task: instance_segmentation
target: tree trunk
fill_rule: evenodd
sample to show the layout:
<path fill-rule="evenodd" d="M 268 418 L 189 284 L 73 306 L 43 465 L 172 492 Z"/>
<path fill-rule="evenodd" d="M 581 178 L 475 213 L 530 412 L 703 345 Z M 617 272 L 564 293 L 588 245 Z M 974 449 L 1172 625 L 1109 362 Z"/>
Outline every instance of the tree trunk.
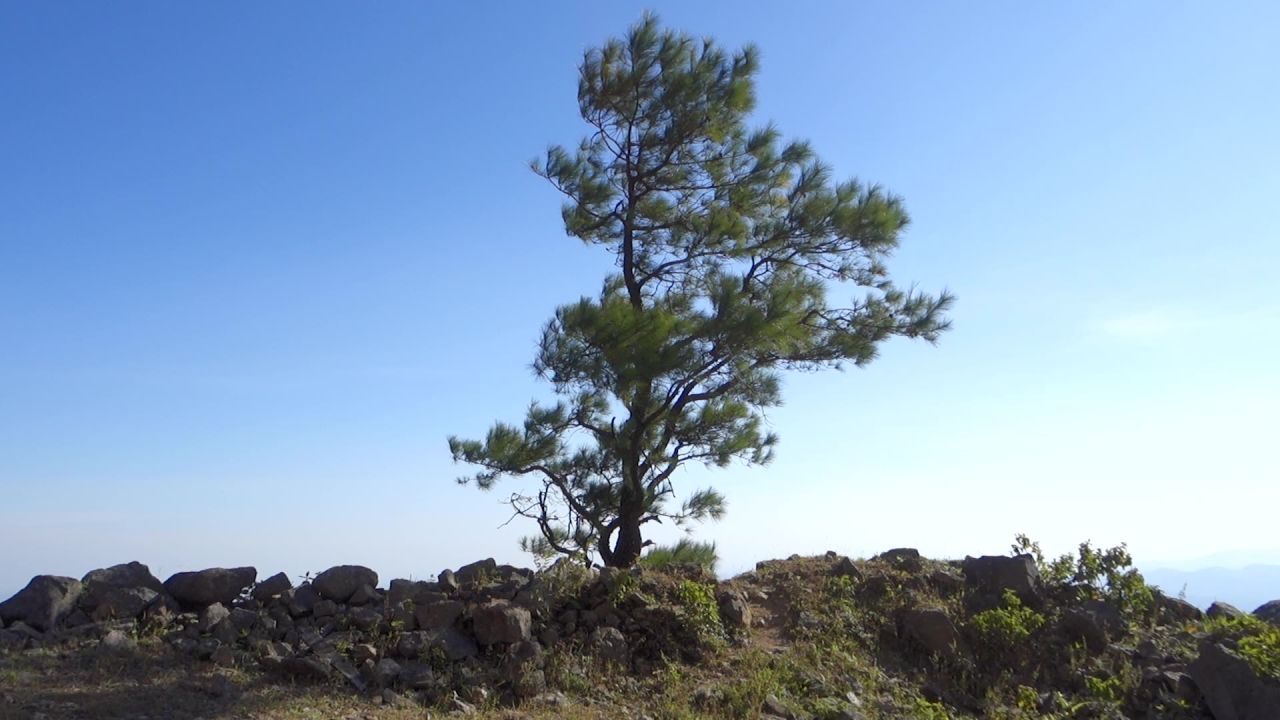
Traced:
<path fill-rule="evenodd" d="M 615 567 L 630 567 L 639 559 L 643 546 L 640 524 L 640 516 L 637 512 L 633 517 L 623 517 L 619 524 L 617 541 L 612 552 L 612 556 L 606 564 Z"/>
<path fill-rule="evenodd" d="M 617 517 L 617 539 L 608 557 L 603 559 L 607 566 L 629 568 L 637 561 L 644 546 L 641 530 L 641 522 L 645 509 L 642 491 L 638 492 L 628 484 L 621 489 L 619 500 L 619 513 Z"/>

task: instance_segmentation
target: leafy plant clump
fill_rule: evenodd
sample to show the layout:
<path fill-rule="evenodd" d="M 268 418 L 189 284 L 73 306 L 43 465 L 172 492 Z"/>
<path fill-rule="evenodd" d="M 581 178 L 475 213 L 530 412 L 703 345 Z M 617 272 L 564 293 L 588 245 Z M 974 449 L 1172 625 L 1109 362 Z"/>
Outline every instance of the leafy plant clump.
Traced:
<path fill-rule="evenodd" d="M 1077 599 L 1095 599 L 1109 602 L 1128 618 L 1133 619 L 1148 616 L 1154 605 L 1154 596 L 1141 573 L 1132 566 L 1132 558 L 1125 543 L 1106 549 L 1094 548 L 1089 540 L 1079 544 L 1077 555 L 1066 553 L 1053 560 L 1046 560 L 1039 544 L 1024 534 L 1018 534 L 1012 548 L 1014 553 L 1032 554 L 1043 578 L 1051 592 L 1060 597 L 1073 595 Z"/>
<path fill-rule="evenodd" d="M 987 610 L 974 615 L 971 622 L 980 642 L 980 646 L 985 648 L 997 657 L 1007 656 L 1025 648 L 1027 642 L 1045 625 L 1045 617 L 1034 609 L 1024 606 L 1016 593 L 1011 590 L 1005 590 L 1002 607 Z"/>
<path fill-rule="evenodd" d="M 724 631 L 721 621 L 718 604 L 716 599 L 714 586 L 691 580 L 682 580 L 676 588 L 676 596 L 680 606 L 683 610 L 690 626 L 701 640 L 715 642 L 723 639 Z"/>
<path fill-rule="evenodd" d="M 692 565 L 702 568 L 713 575 L 718 561 L 715 542 L 700 542 L 682 538 L 677 544 L 666 546 L 656 546 L 640 559 L 640 566 L 656 569 L 666 568 L 676 565 Z"/>
<path fill-rule="evenodd" d="M 1207 621 L 1204 629 L 1217 639 L 1224 639 L 1234 641 L 1235 650 L 1251 667 L 1259 676 L 1269 676 L 1280 681 L 1280 628 L 1251 615 L 1213 619 Z"/>

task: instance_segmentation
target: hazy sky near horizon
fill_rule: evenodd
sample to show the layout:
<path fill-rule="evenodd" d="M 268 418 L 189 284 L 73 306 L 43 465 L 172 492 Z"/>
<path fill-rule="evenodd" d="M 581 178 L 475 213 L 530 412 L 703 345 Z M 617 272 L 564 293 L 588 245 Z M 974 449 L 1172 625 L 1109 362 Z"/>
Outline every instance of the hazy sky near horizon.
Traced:
<path fill-rule="evenodd" d="M 621 33 L 650 6 L 671 26 L 762 49 L 756 117 L 812 144 L 840 175 L 881 183 L 904 197 L 914 221 L 890 267 L 899 281 L 957 293 L 953 329 L 938 346 L 894 341 L 868 369 L 786 377 L 785 406 L 768 414 L 782 441 L 771 467 L 687 472 L 678 489 L 713 483 L 730 499 L 727 519 L 694 532 L 718 543 L 728 573 L 765 558 L 832 549 L 857 556 L 908 544 L 936 557 L 1002 552 L 1019 531 L 1060 552 L 1083 540 L 1128 544 L 1139 559 L 1172 564 L 1229 552 L 1256 562 L 1280 562 L 1276 444 L 1280 334 L 1280 43 L 1280 5 L 1271 2 L 889 3 L 45 3 L 0 1 L 0 597 L 38 573 L 73 574 L 136 558 L 160 574 L 217 565 L 255 564 L 263 574 L 361 562 L 389 577 L 423 576 L 485 556 L 528 565 L 515 540 L 533 528 L 505 522 L 504 494 L 457 486 L 445 436 L 480 436 L 494 419 L 519 420 L 529 400 L 547 392 L 528 370 L 538 332 L 556 306 L 597 290 L 610 258 L 563 235 L 557 194 L 526 167 L 550 143 L 574 144 L 587 132 L 576 111 L 576 67 L 583 50 Z"/>

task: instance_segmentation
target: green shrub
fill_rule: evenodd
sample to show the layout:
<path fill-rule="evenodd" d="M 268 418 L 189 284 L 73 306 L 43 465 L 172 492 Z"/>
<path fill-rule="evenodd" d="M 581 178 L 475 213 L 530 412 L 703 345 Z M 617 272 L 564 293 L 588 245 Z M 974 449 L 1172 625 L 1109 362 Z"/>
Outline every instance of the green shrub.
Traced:
<path fill-rule="evenodd" d="M 724 634 L 714 589 L 712 585 L 701 583 L 691 580 L 682 580 L 676 590 L 677 601 L 684 612 L 687 620 L 700 639 L 707 641 L 722 639 Z"/>
<path fill-rule="evenodd" d="M 1000 655 L 1008 653 L 1018 648 L 1028 641 L 1045 623 L 1045 617 L 1033 609 L 1024 606 L 1015 592 L 1011 590 L 1006 590 L 1003 597 L 1003 606 L 978 613 L 970 620 L 982 645 Z"/>
<path fill-rule="evenodd" d="M 923 698 L 917 698 L 915 702 L 914 717 L 920 720 L 951 720 L 951 716 L 944 705 L 940 703 L 928 701 Z"/>
<path fill-rule="evenodd" d="M 1115 676 L 1103 677 L 1087 676 L 1085 680 L 1086 691 L 1091 696 L 1099 700 L 1110 702 L 1119 702 L 1122 698 L 1124 693 L 1123 682 L 1121 678 Z"/>
<path fill-rule="evenodd" d="M 663 568 L 675 565 L 693 565 L 701 567 L 713 574 L 718 561 L 715 542 L 699 542 L 685 538 L 673 545 L 653 547 L 649 552 L 640 558 L 639 562 L 642 566 L 652 568 Z"/>
<path fill-rule="evenodd" d="M 1230 639 L 1235 641 L 1236 651 L 1251 667 L 1257 674 L 1280 679 L 1280 628 L 1251 615 L 1244 615 L 1239 617 L 1211 619 L 1205 623 L 1205 630 L 1218 639 Z"/>
<path fill-rule="evenodd" d="M 1125 544 L 1106 549 L 1095 549 L 1088 540 L 1080 544 L 1076 555 L 1065 554 L 1051 561 L 1047 561 L 1038 543 L 1031 540 L 1024 534 L 1018 534 L 1012 547 L 1014 553 L 1026 553 L 1032 555 L 1045 582 L 1052 591 L 1074 590 L 1087 598 L 1106 600 L 1128 617 L 1135 618 L 1149 614 L 1154 604 L 1154 597 L 1144 578 L 1132 565 L 1132 559 Z"/>

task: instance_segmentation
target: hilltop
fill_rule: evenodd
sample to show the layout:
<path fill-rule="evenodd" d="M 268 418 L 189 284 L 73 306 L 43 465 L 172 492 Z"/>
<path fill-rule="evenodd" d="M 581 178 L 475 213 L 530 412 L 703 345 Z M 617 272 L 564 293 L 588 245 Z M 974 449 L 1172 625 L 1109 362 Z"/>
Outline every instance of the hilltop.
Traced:
<path fill-rule="evenodd" d="M 434 581 L 391 580 L 383 589 L 374 570 L 358 566 L 336 566 L 295 586 L 283 573 L 259 580 L 255 568 L 212 569 L 175 575 L 163 583 L 137 562 L 91 572 L 81 580 L 41 576 L 0 607 L 0 718 L 422 718 L 454 713 L 483 718 L 896 718 L 1135 718 L 1276 720 L 1280 696 L 1280 603 L 1268 603 L 1251 615 L 1219 603 L 1208 612 L 1144 585 L 1121 552 L 1086 549 L 1070 563 L 1046 561 L 1029 545 L 1025 554 L 940 561 L 900 548 L 863 560 L 832 554 L 761 562 L 753 571 L 722 581 L 698 566 L 596 571 L 562 562 L 537 572 L 485 560 L 441 573 Z"/>

